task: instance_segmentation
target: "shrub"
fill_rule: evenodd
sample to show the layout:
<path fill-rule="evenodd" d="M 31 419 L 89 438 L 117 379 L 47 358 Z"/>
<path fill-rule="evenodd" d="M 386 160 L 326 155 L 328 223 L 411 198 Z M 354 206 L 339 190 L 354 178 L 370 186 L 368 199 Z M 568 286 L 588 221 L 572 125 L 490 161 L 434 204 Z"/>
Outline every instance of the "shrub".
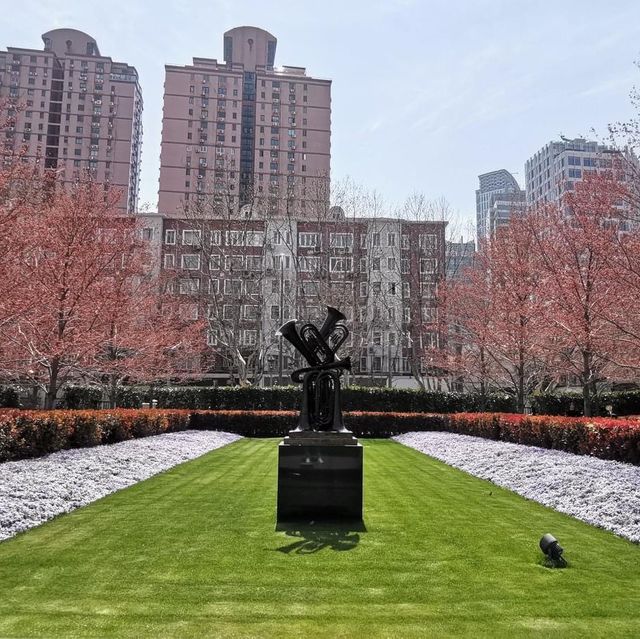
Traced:
<path fill-rule="evenodd" d="M 265 387 L 121 387 L 117 393 L 117 405 L 124 408 L 138 408 L 145 402 L 157 400 L 160 408 L 203 410 L 299 410 L 301 400 L 301 387 L 295 386 Z M 490 395 L 484 398 L 477 394 L 466 394 L 416 390 L 350 386 L 343 389 L 342 395 L 344 411 L 357 411 L 365 407 L 369 410 L 379 412 L 428 412 L 432 413 L 467 412 L 486 410 L 511 412 L 515 410 L 514 400 L 506 394 Z M 62 404 L 65 408 L 85 409 L 98 407 L 101 396 L 101 389 L 85 386 L 69 386 L 65 391 Z"/>
<path fill-rule="evenodd" d="M 5 408 L 16 408 L 20 407 L 20 398 L 19 389 L 13 386 L 9 386 L 0 388 L 0 407 Z"/>
<path fill-rule="evenodd" d="M 40 456 L 66 448 L 90 446 L 107 443 L 113 443 L 133 438 L 183 430 L 189 427 L 190 411 L 134 410 L 118 409 L 110 411 L 69 411 L 65 410 L 43 411 L 29 411 L 7 410 L 0 411 L 0 461 Z"/>
<path fill-rule="evenodd" d="M 249 437 L 283 437 L 296 426 L 298 411 L 204 410 L 197 411 L 177 410 L 143 410 L 117 409 L 93 411 L 32 411 L 0 410 L 0 461 L 39 456 L 65 448 L 97 445 L 188 429 L 227 431 Z M 640 421 L 602 418 L 576 418 L 495 413 L 433 413 L 368 411 L 352 411 L 344 413 L 345 425 L 359 438 L 386 438 L 403 433 L 418 431 L 445 431 L 596 456 L 640 465 Z"/>
<path fill-rule="evenodd" d="M 298 411 L 197 411 L 192 414 L 191 428 L 203 430 L 222 430 L 250 437 L 283 437 L 297 425 Z M 344 417 L 345 425 L 357 437 L 366 437 L 387 438 L 397 434 L 419 430 L 442 430 L 443 416 L 437 415 L 410 413 L 367 412 L 345 412 Z"/>
<path fill-rule="evenodd" d="M 640 464 L 640 423 L 636 420 L 629 420 L 602 418 L 566 417 L 541 415 L 537 416 L 514 414 L 472 414 L 443 415 L 445 430 L 492 439 L 561 450 L 577 454 L 591 455 L 603 458 L 636 464 Z"/>

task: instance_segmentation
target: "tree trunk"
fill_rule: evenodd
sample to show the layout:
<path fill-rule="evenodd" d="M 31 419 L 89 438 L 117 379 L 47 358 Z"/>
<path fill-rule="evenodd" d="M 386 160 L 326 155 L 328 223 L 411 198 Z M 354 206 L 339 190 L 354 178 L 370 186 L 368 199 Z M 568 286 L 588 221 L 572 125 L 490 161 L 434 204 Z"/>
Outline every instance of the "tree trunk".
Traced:
<path fill-rule="evenodd" d="M 110 377 L 109 394 L 109 402 L 110 408 L 115 409 L 117 406 L 117 383 L 118 379 L 116 374 L 112 373 Z"/>
<path fill-rule="evenodd" d="M 585 417 L 590 417 L 592 414 L 592 404 L 591 389 L 592 385 L 591 378 L 591 355 L 590 351 L 583 351 L 583 370 L 582 374 L 583 394 L 583 413 Z"/>
<path fill-rule="evenodd" d="M 59 363 L 59 359 L 54 356 L 51 366 L 49 379 L 44 400 L 44 409 L 49 410 L 54 408 L 57 395 L 58 387 Z"/>
<path fill-rule="evenodd" d="M 519 355 L 518 377 L 517 400 L 517 409 L 520 414 L 523 414 L 525 411 L 525 383 L 524 379 L 525 375 L 524 369 L 525 369 L 524 363 L 524 359 L 523 354 L 521 349 Z"/>
<path fill-rule="evenodd" d="M 486 404 L 486 397 L 487 393 L 486 382 L 486 368 L 485 351 L 482 346 L 480 349 L 480 360 L 481 364 L 480 371 L 481 374 L 480 379 L 480 410 L 485 412 Z"/>

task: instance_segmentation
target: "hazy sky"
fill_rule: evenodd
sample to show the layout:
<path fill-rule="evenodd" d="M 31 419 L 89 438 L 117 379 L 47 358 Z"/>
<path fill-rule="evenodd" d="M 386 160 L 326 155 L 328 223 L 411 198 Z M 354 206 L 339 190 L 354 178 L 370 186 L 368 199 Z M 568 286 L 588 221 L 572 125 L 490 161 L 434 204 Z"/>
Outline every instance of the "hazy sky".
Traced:
<path fill-rule="evenodd" d="M 474 218 L 477 174 L 502 167 L 510 170 L 523 185 L 525 160 L 547 142 L 560 136 L 592 136 L 592 128 L 604 135 L 607 123 L 634 115 L 628 95 L 640 72 L 633 64 L 640 56 L 640 0 L 584 0 L 572 3 L 555 0 L 327 0 L 323 1 L 225 0 L 88 1 L 0 0 L 0 47 L 15 46 L 42 48 L 41 33 L 57 27 L 71 27 L 87 32 L 96 39 L 102 54 L 137 67 L 145 100 L 141 202 L 157 205 L 164 63 L 188 64 L 194 56 L 222 59 L 222 34 L 231 27 L 246 25 L 262 27 L 278 38 L 276 64 L 306 66 L 309 75 L 332 79 L 332 177 L 350 177 L 394 202 L 417 190 L 433 198 L 444 196 L 463 217 Z"/>

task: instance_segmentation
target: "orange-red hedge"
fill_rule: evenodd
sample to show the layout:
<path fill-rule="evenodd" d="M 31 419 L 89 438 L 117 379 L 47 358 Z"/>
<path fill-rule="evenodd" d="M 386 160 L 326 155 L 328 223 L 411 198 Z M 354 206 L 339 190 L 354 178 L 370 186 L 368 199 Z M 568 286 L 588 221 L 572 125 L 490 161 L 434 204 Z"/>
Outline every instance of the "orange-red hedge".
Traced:
<path fill-rule="evenodd" d="M 0 461 L 40 456 L 63 449 L 113 443 L 134 438 L 184 430 L 189 427 L 190 411 L 184 410 L 141 410 L 115 409 L 76 411 L 68 410 L 40 411 L 0 410 Z"/>
<path fill-rule="evenodd" d="M 543 415 L 539 416 L 497 413 L 459 413 L 444 416 L 447 431 L 499 440 L 560 450 L 577 454 L 589 455 L 636 464 L 640 464 L 640 423 L 634 419 L 567 417 Z"/>
<path fill-rule="evenodd" d="M 188 429 L 227 431 L 250 437 L 282 437 L 295 426 L 298 414 L 294 411 L 213 411 L 116 409 L 97 411 L 31 411 L 9 410 L 0 411 L 0 461 L 38 456 L 66 448 L 90 446 Z M 640 422 L 633 420 L 598 418 L 573 418 L 554 416 L 533 416 L 498 413 L 467 413 L 445 414 L 369 412 L 349 412 L 345 414 L 345 424 L 358 437 L 374 437 L 385 438 L 402 433 L 416 431 L 446 431 L 597 456 L 640 465 Z"/>

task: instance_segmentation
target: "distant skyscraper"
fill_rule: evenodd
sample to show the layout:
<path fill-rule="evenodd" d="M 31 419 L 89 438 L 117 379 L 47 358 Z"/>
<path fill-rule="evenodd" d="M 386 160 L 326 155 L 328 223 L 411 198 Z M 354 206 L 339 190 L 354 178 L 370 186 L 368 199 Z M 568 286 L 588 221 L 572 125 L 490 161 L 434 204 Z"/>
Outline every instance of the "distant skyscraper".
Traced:
<path fill-rule="evenodd" d="M 504 169 L 479 175 L 480 188 L 476 192 L 476 211 L 477 217 L 476 230 L 478 241 L 490 237 L 498 227 L 507 223 L 512 210 L 516 208 L 521 208 L 525 200 L 525 193 L 520 188 L 513 175 Z"/>
<path fill-rule="evenodd" d="M 274 67 L 277 39 L 264 30 L 253 27 L 239 27 L 224 33 L 224 62 L 203 58 L 194 58 L 191 66 L 166 65 L 159 197 L 159 213 L 178 217 L 185 207 L 198 207 L 206 214 L 237 212 L 247 206 L 277 213 L 289 212 L 301 216 L 314 216 L 313 206 L 327 208 L 330 160 L 330 97 L 331 81 L 308 77 L 303 67 Z"/>
<path fill-rule="evenodd" d="M 25 156 L 46 168 L 60 170 L 64 183 L 72 183 L 85 172 L 98 182 L 106 182 L 122 190 L 120 208 L 133 213 L 137 206 L 142 136 L 142 98 L 136 68 L 101 55 L 94 38 L 74 29 L 56 29 L 43 34 L 44 50 L 8 47 L 7 51 L 0 51 L 0 120 L 6 114 L 9 124 L 3 143 L 5 152 L 14 152 L 24 148 Z"/>
<path fill-rule="evenodd" d="M 575 183 L 583 178 L 586 173 L 600 169 L 612 169 L 615 161 L 621 157 L 619 152 L 597 142 L 587 140 L 580 138 L 570 140 L 562 138 L 562 141 L 551 141 L 526 161 L 525 172 L 527 203 L 531 205 L 558 202 L 566 191 L 573 190 Z"/>
<path fill-rule="evenodd" d="M 473 266 L 476 250 L 475 240 L 464 241 L 462 237 L 459 242 L 447 241 L 445 248 L 445 258 L 446 262 L 445 271 L 445 276 L 448 281 L 460 280 L 465 277 L 465 271 Z"/>

